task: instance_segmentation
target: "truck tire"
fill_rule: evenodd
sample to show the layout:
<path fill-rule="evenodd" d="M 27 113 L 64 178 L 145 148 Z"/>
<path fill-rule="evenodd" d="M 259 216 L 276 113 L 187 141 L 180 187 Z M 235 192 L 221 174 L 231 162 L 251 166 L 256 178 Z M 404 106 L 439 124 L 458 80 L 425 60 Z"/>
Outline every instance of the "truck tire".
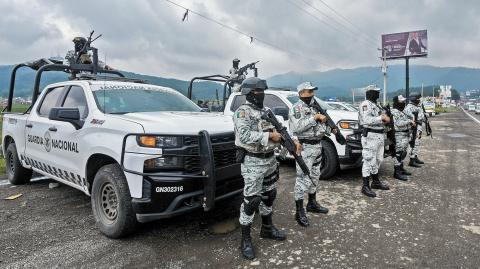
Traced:
<path fill-rule="evenodd" d="M 103 234 L 110 238 L 120 238 L 131 234 L 135 229 L 138 224 L 135 214 L 133 210 L 129 188 L 124 173 L 118 164 L 109 164 L 100 168 L 96 174 L 93 183 L 91 197 L 91 201 L 93 213 L 97 226 Z"/>
<path fill-rule="evenodd" d="M 12 142 L 8 145 L 5 158 L 7 175 L 10 183 L 14 185 L 22 185 L 30 182 L 32 175 L 33 171 L 30 169 L 24 168 L 19 160 L 15 143 Z"/>
<path fill-rule="evenodd" d="M 327 180 L 325 179 L 330 179 L 336 172 L 339 166 L 336 150 L 334 146 L 331 142 L 324 140 L 322 142 L 323 157 L 322 159 L 321 174 L 320 179 Z"/>

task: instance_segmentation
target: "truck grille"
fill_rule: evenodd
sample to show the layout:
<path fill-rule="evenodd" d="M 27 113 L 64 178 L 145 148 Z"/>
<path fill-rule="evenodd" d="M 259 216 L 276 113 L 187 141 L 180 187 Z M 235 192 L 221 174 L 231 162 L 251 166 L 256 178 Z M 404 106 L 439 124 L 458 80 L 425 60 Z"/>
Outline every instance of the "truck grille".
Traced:
<path fill-rule="evenodd" d="M 213 135 L 210 137 L 212 145 L 213 154 L 215 166 L 216 169 L 231 165 L 235 163 L 236 155 L 236 148 L 234 143 L 235 139 L 234 133 L 218 135 Z M 191 173 L 200 171 L 200 156 L 189 156 L 184 158 L 184 166 L 186 171 Z M 198 137 L 184 137 L 184 146 L 193 146 L 188 152 L 189 155 L 198 155 L 199 152 L 198 147 Z"/>

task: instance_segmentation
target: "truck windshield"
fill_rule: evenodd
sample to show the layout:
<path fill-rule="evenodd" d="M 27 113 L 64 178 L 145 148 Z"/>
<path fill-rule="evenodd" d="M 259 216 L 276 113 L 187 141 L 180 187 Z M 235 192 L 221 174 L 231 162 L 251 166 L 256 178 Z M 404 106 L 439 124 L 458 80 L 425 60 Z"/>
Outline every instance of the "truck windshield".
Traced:
<path fill-rule="evenodd" d="M 315 97 L 315 98 L 321 107 L 326 110 L 334 110 L 334 108 L 322 100 L 317 97 Z M 290 95 L 286 98 L 293 104 L 291 105 L 295 104 L 298 100 L 300 100 L 298 95 Z"/>
<path fill-rule="evenodd" d="M 121 114 L 139 112 L 177 111 L 199 112 L 202 110 L 186 97 L 179 93 L 172 90 L 145 86 L 106 85 L 107 86 L 92 86 L 95 99 L 98 107 L 102 112 L 110 114 Z"/>

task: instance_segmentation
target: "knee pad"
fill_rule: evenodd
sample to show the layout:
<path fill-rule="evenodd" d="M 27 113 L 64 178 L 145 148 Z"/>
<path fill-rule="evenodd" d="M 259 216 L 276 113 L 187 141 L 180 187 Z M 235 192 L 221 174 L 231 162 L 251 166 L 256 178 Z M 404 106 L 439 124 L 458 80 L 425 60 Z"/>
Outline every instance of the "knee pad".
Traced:
<path fill-rule="evenodd" d="M 262 193 L 262 200 L 264 204 L 268 207 L 271 207 L 273 205 L 273 201 L 275 200 L 277 193 L 276 189 L 275 189 Z"/>
<path fill-rule="evenodd" d="M 260 196 L 256 195 L 254 196 L 249 196 L 244 198 L 244 199 L 249 202 L 247 203 L 246 204 L 244 200 L 244 210 L 246 214 L 250 216 L 251 215 L 257 210 L 261 201 L 262 200 Z"/>

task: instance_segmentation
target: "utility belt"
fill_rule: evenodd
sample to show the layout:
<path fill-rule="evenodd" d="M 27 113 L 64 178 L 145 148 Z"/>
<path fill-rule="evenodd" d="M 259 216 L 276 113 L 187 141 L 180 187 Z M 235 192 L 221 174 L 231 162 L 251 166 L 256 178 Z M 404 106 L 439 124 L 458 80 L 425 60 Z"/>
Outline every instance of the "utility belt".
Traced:
<path fill-rule="evenodd" d="M 302 144 L 316 145 L 321 143 L 322 139 L 299 139 L 299 142 Z"/>
<path fill-rule="evenodd" d="M 274 151 L 272 151 L 264 153 L 255 153 L 249 152 L 243 148 L 238 147 L 236 153 L 236 159 L 237 163 L 243 163 L 244 161 L 245 156 L 256 157 L 256 158 L 267 159 L 272 157 L 273 155 L 274 157 Z"/>
<path fill-rule="evenodd" d="M 384 129 L 377 129 L 367 128 L 363 128 L 362 132 L 362 136 L 365 137 L 367 137 L 369 132 L 375 133 L 384 134 Z"/>
<path fill-rule="evenodd" d="M 408 129 L 405 130 L 396 130 L 395 132 L 407 133 L 411 131 Z"/>

